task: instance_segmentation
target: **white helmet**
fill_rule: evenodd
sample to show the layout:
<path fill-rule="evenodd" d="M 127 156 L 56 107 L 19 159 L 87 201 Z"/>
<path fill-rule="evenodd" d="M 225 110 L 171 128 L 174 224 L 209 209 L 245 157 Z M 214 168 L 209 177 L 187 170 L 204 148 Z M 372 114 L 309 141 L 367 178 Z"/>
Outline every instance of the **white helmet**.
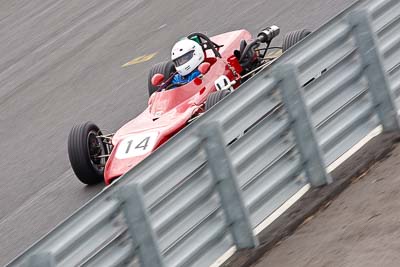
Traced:
<path fill-rule="evenodd" d="M 183 76 L 187 75 L 197 68 L 204 60 L 204 53 L 202 47 L 196 42 L 192 40 L 188 39 L 184 39 L 179 41 L 173 46 L 171 54 L 171 58 L 173 62 L 178 73 Z"/>

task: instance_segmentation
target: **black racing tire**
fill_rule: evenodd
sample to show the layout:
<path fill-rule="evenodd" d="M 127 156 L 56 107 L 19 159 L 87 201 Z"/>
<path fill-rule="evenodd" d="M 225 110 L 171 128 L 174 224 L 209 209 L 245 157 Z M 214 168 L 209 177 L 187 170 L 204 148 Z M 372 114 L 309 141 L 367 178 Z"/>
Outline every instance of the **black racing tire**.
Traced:
<path fill-rule="evenodd" d="M 284 52 L 297 43 L 303 39 L 308 35 L 312 32 L 311 31 L 306 29 L 301 29 L 303 30 L 298 30 L 287 33 L 284 37 L 282 47 L 282 51 Z"/>
<path fill-rule="evenodd" d="M 152 85 L 151 80 L 154 75 L 155 74 L 159 73 L 164 75 L 166 81 L 175 71 L 175 67 L 172 61 L 165 61 L 167 62 L 162 62 L 157 64 L 151 67 L 148 78 L 148 92 L 150 97 L 158 88 L 157 86 Z"/>
<path fill-rule="evenodd" d="M 87 122 L 82 124 L 76 125 L 70 131 L 68 139 L 68 153 L 71 166 L 78 179 L 83 183 L 89 185 L 100 183 L 104 180 L 104 171 L 105 159 L 94 159 L 93 156 L 98 155 L 103 155 L 108 153 L 107 146 L 96 137 L 102 134 L 98 127 L 93 122 Z"/>
<path fill-rule="evenodd" d="M 222 91 L 217 91 L 212 93 L 209 95 L 208 96 L 205 105 L 205 110 L 207 111 L 216 104 L 228 95 L 230 94 L 230 91 L 226 90 L 220 90 Z"/>

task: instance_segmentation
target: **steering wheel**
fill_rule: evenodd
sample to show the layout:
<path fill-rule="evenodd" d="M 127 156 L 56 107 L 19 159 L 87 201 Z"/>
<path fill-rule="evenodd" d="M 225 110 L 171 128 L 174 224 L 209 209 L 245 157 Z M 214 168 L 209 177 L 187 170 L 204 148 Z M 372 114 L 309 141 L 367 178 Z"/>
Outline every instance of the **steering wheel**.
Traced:
<path fill-rule="evenodd" d="M 174 86 L 178 87 L 186 84 L 188 83 L 172 83 L 168 85 L 163 89 L 167 90 L 172 89 L 173 85 Z"/>

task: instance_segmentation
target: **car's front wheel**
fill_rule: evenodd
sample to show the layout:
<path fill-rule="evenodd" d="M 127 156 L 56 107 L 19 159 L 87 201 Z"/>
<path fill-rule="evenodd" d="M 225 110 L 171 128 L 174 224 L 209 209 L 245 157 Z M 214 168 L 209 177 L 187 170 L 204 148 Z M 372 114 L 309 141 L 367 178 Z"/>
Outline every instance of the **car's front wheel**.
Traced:
<path fill-rule="evenodd" d="M 109 153 L 107 147 L 102 141 L 100 137 L 102 134 L 98 127 L 93 122 L 87 122 L 82 124 L 76 125 L 71 129 L 68 139 L 68 152 L 70 163 L 75 174 L 82 183 L 90 185 L 99 183 L 99 182 L 103 181 L 104 169 L 106 161 L 105 155 Z"/>
<path fill-rule="evenodd" d="M 164 75 L 164 79 L 167 80 L 175 71 L 175 67 L 172 61 L 165 61 L 167 62 L 162 62 L 155 65 L 151 68 L 149 73 L 148 80 L 148 93 L 150 97 L 154 92 L 158 91 L 158 87 L 153 85 L 152 84 L 151 80 L 154 74 L 160 73 L 160 74 Z"/>

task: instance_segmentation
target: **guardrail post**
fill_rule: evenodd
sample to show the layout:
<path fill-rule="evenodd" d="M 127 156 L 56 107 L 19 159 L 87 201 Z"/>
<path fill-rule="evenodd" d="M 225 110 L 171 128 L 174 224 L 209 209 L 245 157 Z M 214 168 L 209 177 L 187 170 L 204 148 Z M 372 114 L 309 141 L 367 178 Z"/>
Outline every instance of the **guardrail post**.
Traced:
<path fill-rule="evenodd" d="M 352 28 L 356 43 L 358 48 L 369 85 L 369 91 L 371 94 L 375 109 L 385 131 L 396 131 L 400 130 L 400 126 L 397 114 L 397 110 L 387 77 L 385 72 L 383 63 L 378 47 L 377 37 L 373 31 L 371 25 L 368 12 L 363 9 L 351 12 L 348 16 L 347 19 Z"/>
<path fill-rule="evenodd" d="M 161 267 L 165 266 L 156 239 L 155 234 L 152 229 L 148 213 L 145 207 L 142 191 L 140 185 L 134 183 L 130 183 L 118 189 L 116 197 L 122 202 L 122 206 L 125 217 L 128 224 L 129 232 L 133 240 L 135 246 L 137 246 L 138 254 L 141 267 Z"/>
<path fill-rule="evenodd" d="M 274 68 L 273 73 L 274 76 L 280 84 L 280 86 L 283 102 L 289 115 L 289 117 L 292 122 L 292 128 L 301 157 L 309 180 L 312 186 L 320 186 L 332 182 L 332 178 L 326 171 L 324 159 L 317 140 L 316 137 L 313 124 L 301 92 L 301 88 L 298 79 L 297 70 L 295 66 L 291 64 L 286 64 L 284 65 L 278 65 Z"/>
<path fill-rule="evenodd" d="M 30 256 L 28 261 L 27 262 L 24 266 L 29 267 L 55 267 L 56 265 L 54 256 L 52 253 L 45 251 L 43 252 L 39 252 L 34 254 Z"/>
<path fill-rule="evenodd" d="M 217 122 L 212 122 L 201 127 L 201 135 L 204 139 L 204 145 L 207 156 L 207 163 L 211 171 L 218 192 L 221 199 L 221 205 L 225 214 L 228 226 L 238 249 L 249 248 L 253 248 L 258 245 L 258 241 L 253 233 L 248 210 L 246 208 L 242 196 L 230 158 L 226 150 L 220 126 Z"/>

